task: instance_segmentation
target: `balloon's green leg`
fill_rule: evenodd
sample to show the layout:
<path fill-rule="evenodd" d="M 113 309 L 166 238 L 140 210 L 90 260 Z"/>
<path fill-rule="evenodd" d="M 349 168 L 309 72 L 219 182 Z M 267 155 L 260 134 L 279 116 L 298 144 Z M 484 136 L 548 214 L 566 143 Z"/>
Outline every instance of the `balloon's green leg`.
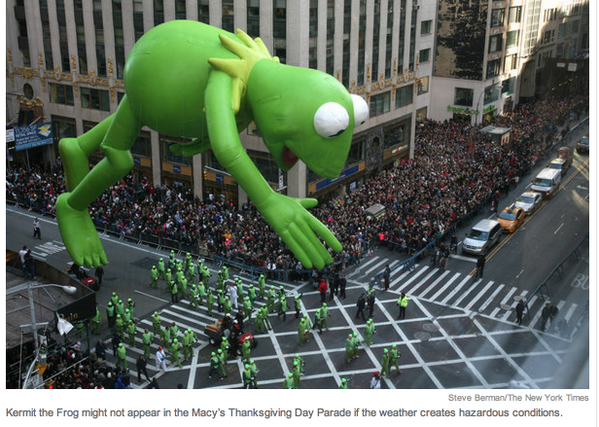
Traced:
<path fill-rule="evenodd" d="M 133 166 L 133 160 L 129 150 L 134 143 L 141 128 L 139 121 L 131 109 L 126 95 L 121 102 L 115 114 L 98 125 L 99 129 L 91 134 L 87 138 L 79 137 L 83 143 L 75 144 L 71 142 L 65 144 L 65 154 L 69 156 L 74 153 L 73 158 L 68 165 L 69 169 L 69 192 L 60 195 L 57 200 L 56 207 L 59 229 L 64 243 L 74 262 L 80 265 L 95 266 L 107 263 L 107 258 L 88 210 L 89 204 L 98 197 L 110 186 L 127 174 Z M 105 135 L 100 145 L 106 156 L 92 170 L 88 171 L 88 155 L 95 150 L 94 146 L 106 127 Z"/>
<path fill-rule="evenodd" d="M 72 191 L 83 179 L 89 171 L 89 156 L 100 147 L 114 116 L 115 115 L 111 115 L 84 134 L 76 138 L 64 138 L 59 141 L 59 150 L 65 173 L 65 179 L 67 191 Z"/>

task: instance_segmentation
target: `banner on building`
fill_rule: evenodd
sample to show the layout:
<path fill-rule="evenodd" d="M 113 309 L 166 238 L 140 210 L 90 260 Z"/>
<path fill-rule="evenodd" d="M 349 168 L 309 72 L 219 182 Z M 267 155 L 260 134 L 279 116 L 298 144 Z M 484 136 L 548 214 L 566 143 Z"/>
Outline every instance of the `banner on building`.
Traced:
<path fill-rule="evenodd" d="M 54 144 L 53 143 L 52 123 L 49 122 L 45 123 L 39 124 L 16 128 L 14 130 L 15 150 L 20 151 L 44 145 Z"/>

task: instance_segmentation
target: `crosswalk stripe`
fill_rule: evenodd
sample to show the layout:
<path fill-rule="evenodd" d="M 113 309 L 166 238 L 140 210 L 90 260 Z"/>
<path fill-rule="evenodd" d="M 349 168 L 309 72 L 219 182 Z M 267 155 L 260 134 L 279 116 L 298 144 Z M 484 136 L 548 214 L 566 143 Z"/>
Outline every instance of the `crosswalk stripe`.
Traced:
<path fill-rule="evenodd" d="M 429 279 L 437 273 L 437 269 L 434 269 L 424 278 L 413 287 L 409 290 L 411 294 L 415 294 L 416 290 L 423 285 L 428 282 Z"/>
<path fill-rule="evenodd" d="M 512 294 L 516 292 L 517 288 L 513 287 L 508 291 L 506 295 L 500 303 L 499 306 L 494 309 L 491 315 L 493 317 L 497 317 L 497 313 L 499 313 L 499 311 L 503 310 L 502 306 L 505 305 L 512 295 Z"/>
<path fill-rule="evenodd" d="M 564 320 L 569 323 L 572 317 L 578 306 L 577 304 L 571 304 L 571 305 L 568 311 L 564 317 Z"/>
<path fill-rule="evenodd" d="M 380 267 L 389 261 L 385 258 L 384 259 L 373 266 L 363 273 L 365 275 L 367 275 L 371 273 L 372 271 L 382 269 L 382 267 Z"/>
<path fill-rule="evenodd" d="M 449 300 L 455 296 L 461 289 L 470 279 L 470 276 L 466 276 L 445 298 L 441 303 L 443 304 L 447 304 Z M 447 285 L 434 295 L 432 299 L 435 300 L 437 296 L 441 294 L 441 291 L 444 291 L 447 286 Z"/>
<path fill-rule="evenodd" d="M 490 281 L 464 308 L 468 310 L 470 310 L 473 305 L 480 299 L 481 299 L 491 286 L 495 283 L 494 281 Z M 456 302 L 457 306 L 458 302 Z"/>
<path fill-rule="evenodd" d="M 420 296 L 423 297 L 428 293 L 433 290 L 435 289 L 438 284 L 446 275 L 450 273 L 449 271 L 446 271 L 440 278 L 436 280 L 423 292 L 422 292 Z M 460 275 L 459 273 L 456 273 L 453 278 L 452 278 L 447 282 L 445 286 L 448 286 L 456 280 Z"/>
<path fill-rule="evenodd" d="M 414 273 L 411 279 L 404 283 L 398 290 L 398 291 L 402 291 L 414 281 L 428 269 L 428 266 L 425 266 L 420 270 Z"/>
<path fill-rule="evenodd" d="M 443 286 L 442 286 L 433 296 L 429 298 L 434 301 L 448 289 L 453 283 L 456 280 L 461 276 L 458 272 Z M 422 294 L 425 294 L 434 289 L 435 288 L 431 286 L 428 290 Z"/>
<path fill-rule="evenodd" d="M 479 312 L 484 312 L 486 309 L 495 298 L 505 286 L 504 284 L 500 284 L 495 290 L 479 308 Z"/>

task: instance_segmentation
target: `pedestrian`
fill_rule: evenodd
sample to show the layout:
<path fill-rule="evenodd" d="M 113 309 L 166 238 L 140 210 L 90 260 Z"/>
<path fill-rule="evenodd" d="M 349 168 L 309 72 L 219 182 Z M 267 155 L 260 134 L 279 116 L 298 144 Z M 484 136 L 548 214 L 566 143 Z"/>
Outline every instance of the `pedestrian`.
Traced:
<path fill-rule="evenodd" d="M 252 378 L 252 373 L 249 364 L 245 364 L 244 367 L 242 374 L 243 385 L 244 389 L 249 389 L 253 388 L 252 383 L 253 383 Z"/>
<path fill-rule="evenodd" d="M 153 265 L 150 271 L 150 282 L 149 286 L 152 287 L 158 287 L 158 279 L 160 274 L 156 266 L 157 265 Z"/>
<path fill-rule="evenodd" d="M 135 340 L 136 326 L 132 319 L 131 319 L 127 325 L 127 331 L 129 338 L 129 345 L 132 347 L 136 346 L 135 345 Z"/>
<path fill-rule="evenodd" d="M 221 364 L 220 360 L 215 352 L 212 352 L 211 354 L 209 371 L 208 376 L 208 378 L 212 378 L 212 376 L 214 373 L 218 374 L 219 378 L 222 382 L 223 376 L 221 370 Z"/>
<path fill-rule="evenodd" d="M 524 308 L 525 308 L 524 304 L 522 299 L 521 299 L 516 306 L 516 313 L 517 321 L 518 325 L 522 325 L 523 319 Z"/>
<path fill-rule="evenodd" d="M 251 344 L 250 337 L 246 336 L 243 342 L 242 347 L 242 359 L 247 363 L 249 363 L 251 350 Z"/>
<path fill-rule="evenodd" d="M 36 216 L 33 221 L 33 238 L 37 238 L 36 237 L 41 240 L 41 228 L 39 219 Z"/>
<path fill-rule="evenodd" d="M 549 312 L 550 320 L 550 329 L 553 329 L 557 324 L 556 320 L 559 313 L 559 308 L 558 310 L 557 304 L 554 303 L 550 308 L 550 314 Z"/>
<path fill-rule="evenodd" d="M 376 328 L 375 326 L 372 318 L 370 318 L 367 322 L 364 332 L 365 343 L 366 343 L 369 348 L 372 340 L 372 336 L 376 333 Z"/>
<path fill-rule="evenodd" d="M 104 343 L 102 339 L 99 339 L 95 347 L 95 352 L 98 358 L 98 360 L 105 360 L 106 358 L 107 345 Z"/>
<path fill-rule="evenodd" d="M 155 356 L 155 361 L 156 371 L 160 371 L 161 368 L 165 372 L 169 371 L 168 370 L 166 363 L 166 353 L 162 346 L 159 346 Z"/>
<path fill-rule="evenodd" d="M 306 342 L 310 342 L 307 338 L 307 326 L 305 321 L 302 317 L 302 320 L 299 322 L 297 330 L 298 332 L 299 345 L 301 346 Z"/>
<path fill-rule="evenodd" d="M 401 354 L 397 348 L 397 344 L 393 344 L 390 352 L 389 353 L 389 373 L 392 366 L 395 366 L 396 369 L 398 374 L 402 374 L 398 364 L 398 361 L 401 356 Z"/>
<path fill-rule="evenodd" d="M 175 363 L 180 367 L 178 368 L 182 368 L 182 364 L 181 364 L 179 356 L 181 351 L 182 346 L 178 339 L 174 338 L 172 342 L 170 350 L 171 352 L 171 364 Z"/>
<path fill-rule="evenodd" d="M 225 366 L 227 359 L 226 361 L 226 356 L 222 349 L 218 349 L 217 352 L 217 358 L 219 359 L 220 367 L 220 372 L 223 377 L 227 377 L 227 375 Z"/>
<path fill-rule="evenodd" d="M 385 347 L 381 361 L 381 369 L 380 376 L 382 377 L 386 376 L 389 377 L 390 369 L 390 357 L 389 350 Z"/>
<path fill-rule="evenodd" d="M 159 275 L 159 277 L 163 280 L 165 279 L 166 267 L 165 263 L 163 258 L 161 257 L 159 260 L 157 267 Z"/>
<path fill-rule="evenodd" d="M 322 276 L 319 281 L 318 290 L 320 294 L 321 298 L 321 303 L 325 302 L 326 300 L 326 296 L 328 288 L 326 280 Z"/>
<path fill-rule="evenodd" d="M 142 341 L 144 348 L 144 354 L 148 359 L 150 356 L 150 347 L 154 340 L 154 337 L 152 333 L 150 333 L 148 329 L 145 329 L 143 334 L 142 332 Z"/>
<path fill-rule="evenodd" d="M 263 300 L 265 296 L 265 292 L 266 280 L 264 274 L 260 274 L 259 278 L 258 279 L 259 295 L 261 300 L 262 299 Z"/>
<path fill-rule="evenodd" d="M 346 287 L 347 281 L 344 274 L 341 274 L 339 277 L 339 298 L 344 299 L 346 298 Z"/>
<path fill-rule="evenodd" d="M 102 266 L 103 265 L 98 265 L 95 269 L 95 275 L 98 281 L 98 286 L 102 285 L 102 282 L 104 274 L 104 270 Z"/>
<path fill-rule="evenodd" d="M 337 293 L 338 291 L 338 282 L 337 278 L 338 276 L 336 273 L 329 282 L 330 292 L 330 300 L 332 301 Z"/>
<path fill-rule="evenodd" d="M 375 305 L 375 291 L 373 288 L 368 291 L 367 298 L 368 314 L 368 318 L 372 318 L 373 316 L 374 309 Z"/>
<path fill-rule="evenodd" d="M 340 386 L 339 384 L 339 389 L 348 389 L 348 383 L 346 378 L 342 378 L 341 381 Z"/>
<path fill-rule="evenodd" d="M 477 265 L 476 263 L 477 269 L 475 277 L 481 278 L 482 279 L 484 271 L 485 261 L 486 263 L 486 258 L 484 255 L 480 255 L 477 260 Z"/>
<path fill-rule="evenodd" d="M 542 311 L 541 317 L 542 321 L 541 326 L 541 330 L 544 331 L 546 330 L 546 324 L 550 317 L 551 313 L 551 308 L 549 303 L 546 303 Z"/>
<path fill-rule="evenodd" d="M 282 316 L 283 321 L 286 321 L 287 301 L 284 295 L 283 295 L 280 300 L 279 305 L 279 311 L 278 315 L 280 319 Z"/>
<path fill-rule="evenodd" d="M 357 310 L 355 317 L 356 319 L 360 316 L 364 322 L 366 320 L 364 312 L 364 309 L 366 305 L 366 298 L 364 293 L 362 293 L 358 299 L 356 304 Z"/>
<path fill-rule="evenodd" d="M 114 327 L 116 318 L 116 313 L 115 308 L 112 302 L 113 301 L 109 301 L 106 308 L 107 319 L 109 328 L 110 328 Z"/>
<path fill-rule="evenodd" d="M 163 336 L 162 335 L 161 319 L 157 311 L 155 311 L 152 317 L 153 331 L 154 335 L 159 337 Z"/>
<path fill-rule="evenodd" d="M 303 297 L 303 293 L 299 295 L 296 295 L 294 298 L 295 309 L 296 311 L 295 317 L 296 319 L 300 317 L 301 306 L 301 298 Z"/>
<path fill-rule="evenodd" d="M 252 387 L 257 390 L 257 375 L 259 371 L 254 360 L 250 358 L 250 365 L 251 377 Z"/>
<path fill-rule="evenodd" d="M 284 378 L 283 387 L 285 389 L 293 389 L 295 388 L 294 385 L 295 384 L 292 371 L 291 373 L 290 371 L 285 379 Z"/>
<path fill-rule="evenodd" d="M 322 334 L 323 318 L 322 311 L 319 307 L 319 309 L 317 309 L 315 313 L 314 324 L 311 329 L 315 329 L 317 326 L 320 334 Z"/>
<path fill-rule="evenodd" d="M 116 356 L 117 360 L 116 361 L 116 365 L 117 367 L 121 365 L 121 363 L 126 370 L 127 366 L 127 354 L 126 349 L 123 343 L 121 342 L 120 342 L 117 348 L 116 352 Z"/>
<path fill-rule="evenodd" d="M 294 361 L 293 365 L 292 374 L 294 383 L 294 387 L 295 389 L 299 388 L 299 381 L 301 377 L 301 368 L 298 362 Z"/>
<path fill-rule="evenodd" d="M 408 297 L 404 294 L 406 293 L 402 292 L 396 304 L 400 307 L 399 308 L 398 320 L 405 319 L 406 309 L 406 308 L 408 304 Z"/>
<path fill-rule="evenodd" d="M 229 284 L 227 287 L 227 295 L 229 298 L 233 307 L 237 310 L 238 310 L 238 293 L 237 288 L 233 284 Z"/>
<path fill-rule="evenodd" d="M 138 379 L 138 383 L 142 381 L 141 375 L 144 374 L 148 382 L 152 382 L 148 374 L 146 366 L 147 366 L 147 361 L 145 355 L 140 355 L 137 360 L 136 365 Z"/>
<path fill-rule="evenodd" d="M 378 372 L 374 372 L 373 374 L 373 378 L 371 379 L 370 388 L 371 389 L 380 389 L 381 387 L 381 380 L 380 376 Z"/>
<path fill-rule="evenodd" d="M 351 332 L 346 340 L 345 346 L 346 356 L 346 362 L 349 363 L 354 357 L 354 348 L 353 335 Z"/>
<path fill-rule="evenodd" d="M 171 280 L 171 302 L 173 303 L 177 303 L 178 301 L 178 287 L 177 282 L 173 280 L 172 282 Z"/>
<path fill-rule="evenodd" d="M 208 316 L 211 316 L 212 315 L 212 311 L 214 307 L 214 295 L 211 289 L 209 288 L 207 292 L 206 303 L 207 308 Z"/>
<path fill-rule="evenodd" d="M 391 271 L 389 265 L 387 264 L 386 263 L 385 268 L 383 275 L 384 289 L 386 292 L 389 288 L 390 284 L 390 275 Z"/>
<path fill-rule="evenodd" d="M 35 270 L 34 260 L 30 250 L 28 250 L 24 258 L 25 263 L 24 264 L 24 279 L 28 279 L 29 275 L 33 281 L 36 279 Z"/>
<path fill-rule="evenodd" d="M 25 244 L 19 252 L 20 259 L 22 268 L 24 269 L 25 260 L 25 256 L 28 251 L 27 247 Z"/>
<path fill-rule="evenodd" d="M 320 309 L 322 317 L 322 324 L 328 332 L 329 329 L 328 324 L 328 319 L 331 315 L 328 307 L 326 303 L 323 303 L 321 309 Z"/>

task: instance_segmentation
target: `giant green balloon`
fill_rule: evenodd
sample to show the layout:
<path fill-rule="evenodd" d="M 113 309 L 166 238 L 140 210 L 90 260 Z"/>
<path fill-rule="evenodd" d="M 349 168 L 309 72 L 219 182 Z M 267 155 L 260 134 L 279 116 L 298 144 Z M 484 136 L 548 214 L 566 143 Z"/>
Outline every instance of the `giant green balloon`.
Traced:
<path fill-rule="evenodd" d="M 193 138 L 191 142 L 170 147 L 176 154 L 190 156 L 211 149 L 218 160 L 237 181 L 265 218 L 306 268 L 322 268 L 333 259 L 320 239 L 337 252 L 343 248 L 335 236 L 306 209 L 317 205 L 316 199 L 295 199 L 274 192 L 245 152 L 238 133 L 254 120 L 268 149 L 281 169 L 287 171 L 300 159 L 317 174 L 331 178 L 340 174 L 350 147 L 354 126 L 362 123 L 368 115 L 368 107 L 362 98 L 348 93 L 344 86 L 331 76 L 315 70 L 284 65 L 270 55 L 260 38 L 253 39 L 239 29 L 236 35 L 195 21 L 170 21 L 154 28 L 139 39 L 129 54 L 124 71 L 125 94 L 115 113 L 80 137 L 60 140 L 59 148 L 65 172 L 67 191 L 59 196 L 56 205 L 59 228 L 68 251 L 76 264 L 90 266 L 106 265 L 107 259 L 88 211 L 89 204 L 134 167 L 130 149 L 144 125 L 169 136 Z M 89 171 L 89 157 L 99 146 L 106 156 Z"/>

